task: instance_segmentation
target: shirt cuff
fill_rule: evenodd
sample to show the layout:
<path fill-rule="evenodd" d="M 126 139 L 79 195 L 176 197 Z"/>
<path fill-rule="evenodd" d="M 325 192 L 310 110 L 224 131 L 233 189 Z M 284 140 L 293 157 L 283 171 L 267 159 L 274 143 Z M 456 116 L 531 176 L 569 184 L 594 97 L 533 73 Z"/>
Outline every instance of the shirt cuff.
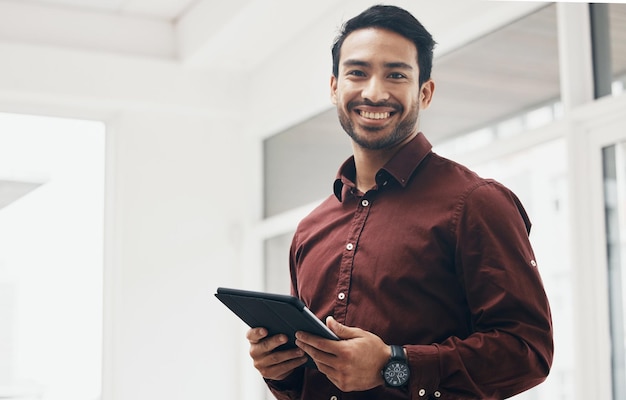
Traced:
<path fill-rule="evenodd" d="M 442 395 L 439 391 L 440 377 L 439 348 L 435 345 L 405 345 L 408 357 L 410 372 L 409 386 L 411 395 L 411 400 L 419 400 L 433 397 L 437 398 Z"/>
<path fill-rule="evenodd" d="M 292 400 L 299 399 L 301 395 L 302 383 L 302 371 L 297 370 L 292 373 L 282 380 L 274 380 L 263 378 L 269 389 L 278 400 Z"/>

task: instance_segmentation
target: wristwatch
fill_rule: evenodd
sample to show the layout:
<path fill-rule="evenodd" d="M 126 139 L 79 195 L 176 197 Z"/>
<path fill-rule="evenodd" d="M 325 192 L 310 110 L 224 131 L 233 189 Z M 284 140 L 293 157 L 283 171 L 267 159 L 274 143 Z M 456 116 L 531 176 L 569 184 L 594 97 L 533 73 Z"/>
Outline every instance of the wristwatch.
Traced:
<path fill-rule="evenodd" d="M 408 364 L 403 347 L 396 345 L 391 345 L 391 356 L 388 362 L 382 370 L 382 374 L 386 385 L 392 387 L 399 387 L 404 386 L 408 382 L 410 373 Z"/>

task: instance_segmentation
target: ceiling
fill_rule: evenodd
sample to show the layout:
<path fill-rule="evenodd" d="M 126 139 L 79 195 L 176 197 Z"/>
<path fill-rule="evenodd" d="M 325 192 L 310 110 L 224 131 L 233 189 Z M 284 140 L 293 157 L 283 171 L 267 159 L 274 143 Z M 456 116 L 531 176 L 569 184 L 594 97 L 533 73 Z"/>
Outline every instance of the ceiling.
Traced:
<path fill-rule="evenodd" d="M 53 7 L 72 8 L 88 11 L 108 13 L 144 18 L 151 18 L 169 21 L 175 21 L 191 8 L 198 0 L 20 0 L 21 3 L 27 3 Z"/>
<path fill-rule="evenodd" d="M 313 2 L 284 0 L 0 0 L 0 41 L 83 49 L 91 51 L 171 60 L 192 67 L 225 69 L 241 68 L 250 70 L 269 59 L 288 43 L 297 40 L 319 24 L 331 21 L 333 27 L 373 2 L 369 0 L 317 0 Z M 395 0 L 396 4 L 420 15 L 438 41 L 433 73 L 437 85 L 432 106 L 422 115 L 421 126 L 433 142 L 495 122 L 559 97 L 559 74 L 555 3 L 477 1 L 459 1 L 431 2 L 411 0 Z M 291 130 L 310 131 L 311 136 L 321 140 L 319 129 L 337 130 L 336 113 L 330 108 L 299 126 L 294 126 Z M 626 41 L 626 5 L 614 5 L 614 46 L 622 46 Z M 615 47 L 614 69 L 626 70 L 626 50 Z M 503 13 L 490 13 L 498 8 L 520 8 L 525 3 L 527 11 L 503 18 Z M 465 39 L 463 28 L 468 25 L 473 36 Z"/>
<path fill-rule="evenodd" d="M 0 0 L 0 43 L 6 41 L 164 58 L 182 62 L 187 66 L 205 68 L 254 68 L 290 43 L 301 38 L 319 26 L 335 28 L 344 20 L 376 2 L 375 0 L 327 0 L 305 1 L 280 0 L 16 0 Z M 396 0 L 392 2 L 420 15 L 420 19 L 429 21 L 429 29 L 440 39 L 443 46 L 458 39 L 464 26 L 473 25 L 473 30 L 489 29 L 496 18 L 503 22 L 518 10 L 532 8 L 542 3 L 474 0 L 449 0 L 438 2 L 423 0 Z M 335 33 L 328 31 L 329 37 L 320 39 L 326 44 Z M 447 11 L 454 4 L 454 12 Z"/>

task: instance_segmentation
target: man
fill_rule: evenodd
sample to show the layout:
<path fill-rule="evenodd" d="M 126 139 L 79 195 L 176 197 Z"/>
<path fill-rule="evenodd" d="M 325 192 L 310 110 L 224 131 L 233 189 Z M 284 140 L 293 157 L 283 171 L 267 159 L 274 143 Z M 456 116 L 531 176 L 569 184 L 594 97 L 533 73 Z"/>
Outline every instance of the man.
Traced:
<path fill-rule="evenodd" d="M 434 154 L 427 139 L 418 130 L 418 112 L 430 106 L 435 86 L 430 77 L 434 40 L 410 13 L 393 6 L 375 6 L 345 23 L 333 47 L 333 75 L 331 79 L 331 96 L 343 128 L 352 139 L 354 154 L 339 170 L 333 194 L 299 224 L 290 249 L 291 290 L 343 340 L 332 341 L 301 332 L 297 333 L 297 349 L 273 351 L 287 339 L 282 335 L 268 337 L 265 328 L 250 329 L 247 334 L 254 364 L 278 399 L 502 399 L 542 383 L 551 368 L 553 349 L 550 311 L 529 240 L 530 222 L 518 198 L 499 183 L 481 178 L 463 166 Z M 316 362 L 317 369 L 303 368 L 308 355 Z"/>

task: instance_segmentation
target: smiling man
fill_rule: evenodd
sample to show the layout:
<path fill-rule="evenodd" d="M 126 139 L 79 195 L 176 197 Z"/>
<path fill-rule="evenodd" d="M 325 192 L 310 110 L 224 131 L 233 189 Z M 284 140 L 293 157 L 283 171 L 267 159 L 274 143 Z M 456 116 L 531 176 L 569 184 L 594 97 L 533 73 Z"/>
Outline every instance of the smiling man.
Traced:
<path fill-rule="evenodd" d="M 247 335 L 254 364 L 277 399 L 503 399 L 541 383 L 549 372 L 553 354 L 552 327 L 549 307 L 529 240 L 530 220 L 517 197 L 498 182 L 480 177 L 463 166 L 432 153 L 430 143 L 418 129 L 419 112 L 429 107 L 436 87 L 430 77 L 434 42 L 431 36 L 411 14 L 394 6 L 374 6 L 345 23 L 333 46 L 333 73 L 330 83 L 332 101 L 336 106 L 340 124 L 353 141 L 353 156 L 340 167 L 332 195 L 300 222 L 290 249 L 291 290 L 343 340 L 328 340 L 301 332 L 297 333 L 297 349 L 275 351 L 287 339 L 282 335 L 268 337 L 265 328 L 250 329 Z M 303 367 L 308 355 L 316 362 L 317 370 Z"/>

